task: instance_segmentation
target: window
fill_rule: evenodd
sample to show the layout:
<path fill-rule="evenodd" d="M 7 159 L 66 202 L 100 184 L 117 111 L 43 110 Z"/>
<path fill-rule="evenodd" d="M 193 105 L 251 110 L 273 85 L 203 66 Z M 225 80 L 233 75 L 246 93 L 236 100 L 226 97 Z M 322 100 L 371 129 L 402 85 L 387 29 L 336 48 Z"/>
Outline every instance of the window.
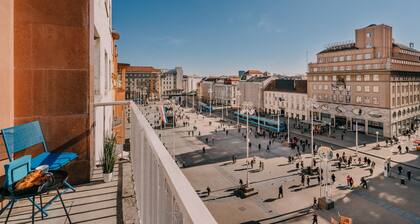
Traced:
<path fill-rule="evenodd" d="M 328 85 L 325 84 L 324 86 L 324 90 L 328 90 Z"/>
<path fill-rule="evenodd" d="M 351 91 L 351 86 L 346 86 L 346 90 L 348 91 Z"/>
<path fill-rule="evenodd" d="M 373 86 L 373 92 L 378 93 L 379 91 L 379 86 Z"/>
<path fill-rule="evenodd" d="M 340 71 L 344 71 L 345 69 L 345 67 L 344 66 L 340 66 L 339 69 Z"/>
<path fill-rule="evenodd" d="M 368 38 L 372 37 L 372 33 L 371 32 L 367 32 L 366 34 L 366 38 L 367 36 Z"/>
<path fill-rule="evenodd" d="M 348 71 L 351 70 L 351 66 L 346 66 L 346 70 Z"/>
<path fill-rule="evenodd" d="M 356 98 L 356 102 L 359 103 L 363 102 L 362 101 L 362 97 L 361 96 L 357 96 Z"/>
<path fill-rule="evenodd" d="M 333 75 L 332 80 L 335 81 L 337 80 L 337 76 L 335 75 Z"/>
<path fill-rule="evenodd" d="M 361 92 L 361 88 L 362 90 L 361 86 L 356 86 L 356 88 L 357 92 Z"/>
<path fill-rule="evenodd" d="M 370 81 L 370 75 L 364 75 L 364 81 Z"/>
<path fill-rule="evenodd" d="M 361 75 L 356 75 L 356 81 L 363 81 L 361 79 Z"/>
<path fill-rule="evenodd" d="M 319 90 L 322 90 L 323 86 L 320 84 L 318 87 Z"/>
<path fill-rule="evenodd" d="M 379 81 L 379 75 L 375 74 L 377 75 L 373 75 L 373 81 Z"/>
<path fill-rule="evenodd" d="M 336 57 L 333 57 L 333 62 L 337 62 L 338 61 L 338 57 L 334 56 Z"/>
<path fill-rule="evenodd" d="M 352 60 L 352 56 L 351 55 L 347 55 L 346 58 L 347 61 L 351 61 Z"/>
<path fill-rule="evenodd" d="M 314 84 L 313 87 L 314 91 L 315 90 L 317 89 L 317 85 Z"/>
<path fill-rule="evenodd" d="M 366 97 L 365 96 L 364 101 L 366 104 L 370 104 L 370 97 Z"/>
<path fill-rule="evenodd" d="M 328 76 L 324 76 L 324 81 L 328 81 Z"/>
<path fill-rule="evenodd" d="M 364 91 L 366 92 L 370 92 L 370 86 L 364 86 Z"/>
<path fill-rule="evenodd" d="M 356 56 L 356 60 L 362 60 L 363 56 L 364 55 L 359 55 L 361 54 L 357 55 Z"/>
<path fill-rule="evenodd" d="M 313 70 L 313 72 L 317 72 L 318 71 L 317 67 L 314 67 Z"/>
<path fill-rule="evenodd" d="M 351 76 L 350 75 L 346 75 L 346 81 L 351 81 Z"/>
<path fill-rule="evenodd" d="M 336 67 L 335 65 L 333 68 L 333 71 L 337 71 L 338 69 L 337 65 Z"/>
<path fill-rule="evenodd" d="M 371 54 L 367 53 L 369 54 L 364 54 L 364 59 L 366 60 L 371 59 Z"/>
<path fill-rule="evenodd" d="M 339 59 L 339 61 L 344 61 L 345 57 L 344 56 L 340 56 Z"/>
<path fill-rule="evenodd" d="M 357 65 L 356 68 L 356 70 L 362 70 L 363 69 L 363 65 Z"/>
<path fill-rule="evenodd" d="M 369 64 L 365 64 L 364 67 L 364 69 L 371 69 L 371 65 Z"/>
<path fill-rule="evenodd" d="M 319 81 L 322 81 L 323 79 L 323 77 L 321 76 L 319 76 Z"/>

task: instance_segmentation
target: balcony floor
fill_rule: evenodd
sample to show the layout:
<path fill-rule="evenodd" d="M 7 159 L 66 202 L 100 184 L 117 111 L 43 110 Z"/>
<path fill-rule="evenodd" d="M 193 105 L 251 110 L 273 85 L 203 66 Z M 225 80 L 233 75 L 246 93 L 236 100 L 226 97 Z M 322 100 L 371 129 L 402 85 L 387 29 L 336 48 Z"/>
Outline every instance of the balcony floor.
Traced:
<path fill-rule="evenodd" d="M 134 195 L 132 184 L 131 163 L 127 162 L 122 162 L 115 165 L 113 182 L 103 183 L 102 171 L 99 167 L 94 170 L 93 177 L 90 183 L 80 185 L 76 186 L 76 192 L 71 192 L 63 195 L 63 199 L 70 215 L 72 223 L 99 223 L 103 224 L 114 223 L 134 223 L 136 213 Z M 9 223 L 31 223 L 31 218 L 32 207 L 28 200 L 20 200 L 15 205 L 9 219 Z M 57 200 L 47 209 L 48 215 L 42 221 L 40 213 L 36 214 L 35 223 L 69 223 L 59 200 Z M 56 194 L 51 193 L 48 195 L 43 195 L 43 201 L 45 203 Z M 0 223 L 4 223 L 8 210 L 6 210 L 0 218 Z"/>

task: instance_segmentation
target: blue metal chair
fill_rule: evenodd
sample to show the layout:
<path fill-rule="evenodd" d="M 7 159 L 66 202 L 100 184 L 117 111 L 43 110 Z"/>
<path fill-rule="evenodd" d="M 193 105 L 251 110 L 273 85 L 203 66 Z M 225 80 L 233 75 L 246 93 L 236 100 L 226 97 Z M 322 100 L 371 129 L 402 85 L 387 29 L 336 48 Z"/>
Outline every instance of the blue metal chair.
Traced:
<path fill-rule="evenodd" d="M 43 134 L 39 121 L 34 121 L 25 124 L 12 127 L 4 129 L 2 129 L 3 138 L 9 160 L 10 161 L 14 161 L 14 153 L 24 150 L 30 147 L 35 145 L 42 144 L 43 146 L 44 152 L 31 159 L 31 170 L 32 170 L 39 166 L 44 165 L 48 165 L 50 170 L 58 170 L 65 166 L 73 160 L 79 156 L 75 153 L 71 152 L 49 152 Z M 62 193 L 65 193 L 69 189 L 75 192 L 75 188 L 66 181 L 63 183 L 66 187 Z M 51 200 L 51 201 L 47 203 L 45 207 L 47 207 L 54 201 L 58 199 L 58 195 Z"/>
<path fill-rule="evenodd" d="M 26 176 L 31 170 L 31 156 L 27 155 L 14 160 L 8 164 L 4 165 L 5 171 L 5 180 L 3 186 L 2 192 L 2 196 L 10 200 L 4 208 L 0 210 L 0 215 L 9 207 L 9 211 L 5 221 L 7 223 L 14 205 L 17 200 L 26 198 L 32 203 L 33 209 L 33 214 L 32 219 L 34 219 L 34 209 L 35 207 L 42 212 L 42 216 L 47 216 L 47 214 L 43 211 L 42 207 L 37 204 L 35 200 L 35 196 L 31 197 L 27 196 L 19 196 L 14 194 L 13 187 L 14 184 Z"/>

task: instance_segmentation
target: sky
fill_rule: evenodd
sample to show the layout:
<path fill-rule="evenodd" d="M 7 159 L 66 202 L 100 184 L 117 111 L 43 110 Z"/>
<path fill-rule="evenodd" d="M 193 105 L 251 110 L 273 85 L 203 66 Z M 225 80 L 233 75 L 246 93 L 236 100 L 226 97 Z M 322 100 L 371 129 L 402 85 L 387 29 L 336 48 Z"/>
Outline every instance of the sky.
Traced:
<path fill-rule="evenodd" d="M 373 24 L 386 24 L 392 26 L 395 41 L 406 45 L 410 42 L 415 43 L 415 48 L 420 49 L 420 0 L 414 0 L 223 0 L 113 0 L 113 27 L 122 37 L 117 41 L 119 62 L 134 65 L 153 66 L 159 68 L 171 68 L 182 65 L 185 75 L 237 75 L 239 70 L 257 69 L 286 75 L 301 74 L 306 72 L 308 62 L 314 61 L 317 52 L 323 50 L 327 43 L 354 40 L 354 30 Z"/>

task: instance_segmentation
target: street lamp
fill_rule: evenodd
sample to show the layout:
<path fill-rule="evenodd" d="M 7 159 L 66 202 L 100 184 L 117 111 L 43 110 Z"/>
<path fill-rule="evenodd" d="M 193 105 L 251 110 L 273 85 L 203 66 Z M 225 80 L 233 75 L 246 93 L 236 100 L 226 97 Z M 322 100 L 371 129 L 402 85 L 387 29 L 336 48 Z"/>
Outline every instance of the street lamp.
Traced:
<path fill-rule="evenodd" d="M 291 114 L 287 113 L 287 142 L 289 145 L 290 141 L 290 119 L 289 121 L 290 116 L 289 115 Z M 285 102 L 286 100 L 285 98 L 279 97 L 279 101 L 281 102 Z M 280 114 L 279 112 L 278 121 L 278 131 L 279 129 L 280 122 L 279 121 Z M 285 106 L 285 113 L 289 111 L 287 111 L 288 105 L 288 103 L 286 108 Z"/>
<path fill-rule="evenodd" d="M 238 109 L 237 120 L 237 125 L 239 129 L 239 121 L 240 107 L 240 98 L 241 94 L 239 90 L 236 94 L 237 98 Z"/>
<path fill-rule="evenodd" d="M 249 161 L 248 163 L 249 155 L 249 115 L 250 115 L 254 114 L 255 110 L 253 105 L 252 102 L 244 102 L 242 105 L 241 113 L 247 115 L 246 126 L 246 175 L 246 185 L 248 188 L 249 184 Z"/>
<path fill-rule="evenodd" d="M 166 105 L 172 108 L 172 114 L 173 118 L 172 122 L 173 134 L 173 157 L 174 161 L 176 161 L 175 154 L 175 139 L 176 141 L 175 134 L 175 121 L 176 117 L 175 108 L 175 100 L 166 100 L 164 103 L 164 105 Z"/>
<path fill-rule="evenodd" d="M 376 133 L 376 139 L 377 147 L 379 147 L 378 138 L 379 132 L 378 131 L 374 132 Z"/>
<path fill-rule="evenodd" d="M 308 98 L 306 102 L 306 107 L 309 108 L 310 108 L 310 114 L 309 118 L 310 118 L 311 138 L 311 151 L 313 157 L 314 155 L 313 140 L 314 136 L 313 131 L 314 131 L 313 122 L 313 112 L 314 106 L 316 102 L 314 99 L 310 98 Z"/>
<path fill-rule="evenodd" d="M 210 99 L 210 106 L 209 110 L 210 112 L 209 113 L 211 117 L 212 107 L 212 91 L 213 93 L 212 89 L 209 89 L 208 91 Z"/>
<path fill-rule="evenodd" d="M 355 134 L 356 134 L 355 138 L 356 144 L 356 152 L 358 156 L 359 147 L 358 144 L 359 141 L 358 140 L 358 122 L 356 119 L 356 125 L 355 126 L 356 130 Z"/>

